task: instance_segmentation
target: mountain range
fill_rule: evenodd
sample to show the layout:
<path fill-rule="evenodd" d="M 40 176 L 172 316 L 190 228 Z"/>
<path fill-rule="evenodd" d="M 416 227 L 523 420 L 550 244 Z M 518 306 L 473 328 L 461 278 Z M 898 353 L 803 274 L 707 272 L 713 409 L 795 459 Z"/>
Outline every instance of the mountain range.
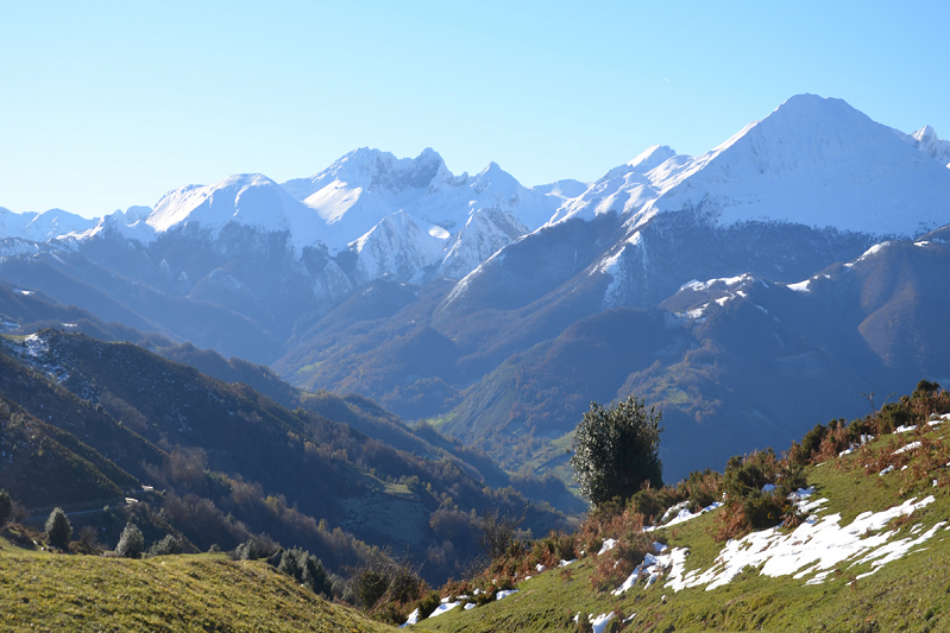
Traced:
<path fill-rule="evenodd" d="M 950 260 L 947 225 L 950 221 L 950 145 L 926 125 L 910 135 L 878 123 L 841 100 L 799 94 L 702 156 L 683 156 L 666 146 L 654 146 L 590 184 L 567 180 L 528 189 L 494 163 L 475 176 L 453 174 L 431 148 L 410 160 L 368 148 L 353 151 L 316 175 L 279 184 L 263 175 L 235 175 L 209 186 L 187 186 L 166 194 L 158 203 L 88 221 L 59 210 L 38 214 L 1 213 L 0 276 L 22 291 L 40 291 L 55 302 L 78 306 L 101 319 L 270 366 L 298 387 L 362 393 L 409 420 L 423 419 L 470 445 L 490 449 L 510 471 L 555 472 L 566 478 L 564 449 L 589 400 L 609 401 L 632 392 L 644 394 L 667 413 L 662 455 L 670 478 L 684 476 L 686 465 L 718 464 L 726 455 L 787 442 L 832 414 L 859 415 L 867 405 L 862 396 L 907 390 L 921 378 L 947 379 L 945 324 L 950 311 L 941 291 Z"/>

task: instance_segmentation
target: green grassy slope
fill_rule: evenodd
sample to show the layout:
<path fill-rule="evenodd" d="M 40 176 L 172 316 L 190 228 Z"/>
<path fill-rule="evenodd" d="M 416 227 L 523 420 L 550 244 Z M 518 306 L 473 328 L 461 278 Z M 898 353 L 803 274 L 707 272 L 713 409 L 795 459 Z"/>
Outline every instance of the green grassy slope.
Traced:
<path fill-rule="evenodd" d="M 367 619 L 355 610 L 327 602 L 262 562 L 232 561 L 221 555 L 176 556 L 137 560 L 115 559 L 21 551 L 0 538 L 0 629 L 7 631 L 45 630 L 62 631 L 246 631 L 381 632 L 395 629 Z"/>
<path fill-rule="evenodd" d="M 862 539 L 891 532 L 886 543 L 918 538 L 937 525 L 933 536 L 865 578 L 860 575 L 873 571 L 871 561 L 857 563 L 868 551 L 835 564 L 822 584 L 805 584 L 816 577 L 815 569 L 797 579 L 790 575 L 771 577 L 761 574 L 762 568 L 747 567 L 728 584 L 709 590 L 705 584 L 675 592 L 669 585 L 669 570 L 650 588 L 642 580 L 622 596 L 592 590 L 591 580 L 598 558 L 589 554 L 562 571 L 550 570 L 517 584 L 517 594 L 465 612 L 460 608 L 417 624 L 416 629 L 438 631 L 525 631 L 578 630 L 573 618 L 579 611 L 584 618 L 614 611 L 630 619 L 627 631 L 675 631 L 943 631 L 950 630 L 950 523 L 950 479 L 946 456 L 950 441 L 950 421 L 933 429 L 885 436 L 849 455 L 806 468 L 808 483 L 816 489 L 812 499 L 828 499 L 815 513 L 819 519 L 840 513 L 840 526 L 849 526 L 862 512 L 881 512 L 914 498 L 921 500 L 932 494 L 935 501 L 906 518 L 893 520 L 884 529 L 859 534 Z M 713 540 L 719 509 L 656 533 L 655 540 L 673 547 L 688 547 L 684 571 L 712 569 L 724 544 Z M 914 441 L 924 441 L 924 449 L 894 456 L 894 450 Z M 895 470 L 881 477 L 873 464 L 894 463 Z"/>

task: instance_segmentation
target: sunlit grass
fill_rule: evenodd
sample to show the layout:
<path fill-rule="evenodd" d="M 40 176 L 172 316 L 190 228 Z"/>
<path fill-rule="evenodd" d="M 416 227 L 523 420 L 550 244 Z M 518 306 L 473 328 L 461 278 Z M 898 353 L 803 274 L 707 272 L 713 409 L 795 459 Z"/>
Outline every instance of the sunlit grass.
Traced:
<path fill-rule="evenodd" d="M 327 602 L 262 562 L 232 561 L 221 555 L 177 556 L 132 560 L 23 551 L 0 539 L 0 630 L 108 631 L 344 631 L 353 632 L 394 630 L 366 619 L 356 611 Z"/>

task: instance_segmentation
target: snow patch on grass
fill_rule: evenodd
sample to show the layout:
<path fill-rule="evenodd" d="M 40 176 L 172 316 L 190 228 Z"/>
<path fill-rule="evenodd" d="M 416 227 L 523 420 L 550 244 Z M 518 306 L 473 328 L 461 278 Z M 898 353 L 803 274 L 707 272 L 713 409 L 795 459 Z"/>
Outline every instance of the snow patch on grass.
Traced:
<path fill-rule="evenodd" d="M 696 570 L 685 572 L 686 548 L 675 548 L 668 554 L 671 569 L 666 586 L 677 592 L 684 588 L 705 585 L 707 591 L 723 586 L 732 580 L 747 567 L 761 567 L 761 574 L 770 577 L 793 575 L 797 580 L 816 573 L 806 584 L 820 584 L 838 564 L 851 560 L 853 565 L 874 561 L 875 569 L 904 555 L 933 536 L 936 530 L 932 529 L 917 538 L 890 542 L 896 531 L 881 532 L 888 522 L 898 517 L 907 515 L 934 502 L 933 495 L 919 501 L 911 499 L 900 505 L 878 513 L 866 512 L 860 515 L 848 526 L 840 526 L 841 515 L 837 513 L 820 519 L 813 515 L 792 532 L 786 534 L 774 528 L 752 533 L 741 539 L 728 541 L 711 568 L 703 572 Z"/>

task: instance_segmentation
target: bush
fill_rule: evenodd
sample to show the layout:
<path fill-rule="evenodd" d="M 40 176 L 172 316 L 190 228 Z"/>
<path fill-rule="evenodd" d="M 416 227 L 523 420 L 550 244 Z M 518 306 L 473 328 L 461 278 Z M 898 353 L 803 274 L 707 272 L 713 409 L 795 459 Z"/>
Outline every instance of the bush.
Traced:
<path fill-rule="evenodd" d="M 723 488 L 726 495 L 726 506 L 717 518 L 719 528 L 714 537 L 721 541 L 738 537 L 752 530 L 774 527 L 779 524 L 787 526 L 796 525 L 801 518 L 795 505 L 788 500 L 788 495 L 807 484 L 800 464 L 778 459 L 771 448 L 746 457 L 736 456 L 729 459 L 723 477 Z M 822 442 L 826 443 L 831 435 L 846 432 L 836 424 Z M 774 489 L 767 491 L 762 489 L 768 484 L 775 485 Z"/>
<path fill-rule="evenodd" d="M 248 539 L 247 541 L 237 546 L 232 557 L 236 560 L 256 560 L 262 557 L 256 542 L 254 539 Z"/>
<path fill-rule="evenodd" d="M 141 558 L 144 548 L 144 537 L 140 529 L 130 521 L 123 530 L 116 548 L 116 553 L 119 557 L 136 559 Z"/>
<path fill-rule="evenodd" d="M 385 594 L 389 584 L 388 579 L 386 576 L 378 572 L 370 570 L 364 570 L 357 579 L 357 592 L 361 602 L 366 609 L 372 608 Z"/>
<path fill-rule="evenodd" d="M 155 556 L 178 555 L 182 553 L 182 547 L 180 541 L 169 533 L 162 539 L 154 544 L 149 548 L 148 555 L 151 556 Z"/>
<path fill-rule="evenodd" d="M 45 529 L 47 533 L 47 540 L 50 545 L 63 549 L 67 548 L 72 535 L 72 527 L 62 508 L 56 507 L 51 513 L 45 524 Z"/>
<path fill-rule="evenodd" d="M 517 542 L 516 535 L 517 529 L 524 521 L 527 515 L 527 507 L 522 513 L 520 517 L 504 516 L 495 508 L 490 508 L 475 522 L 481 533 L 475 538 L 491 561 L 506 555 Z"/>
<path fill-rule="evenodd" d="M 824 439 L 828 432 L 828 428 L 824 425 L 819 423 L 814 428 L 807 432 L 803 438 L 797 454 L 800 463 L 807 463 L 817 454 Z"/>
<path fill-rule="evenodd" d="M 646 554 L 653 551 L 653 538 L 651 534 L 643 531 L 643 516 L 629 511 L 624 512 L 605 522 L 602 528 L 602 534 L 612 534 L 617 541 L 612 549 L 598 557 L 597 567 L 591 577 L 591 587 L 598 591 L 606 591 L 614 588 L 630 575 L 645 558 Z"/>
<path fill-rule="evenodd" d="M 438 608 L 441 602 L 439 594 L 435 591 L 431 591 L 426 595 L 419 599 L 414 608 L 418 608 L 420 613 L 420 620 L 427 618 Z"/>
<path fill-rule="evenodd" d="M 13 503 L 9 494 L 4 490 L 0 490 L 0 529 L 2 529 L 10 519 L 13 513 Z"/>
<path fill-rule="evenodd" d="M 326 571 L 324 566 L 320 560 L 305 550 L 295 548 L 290 550 L 281 550 L 267 559 L 267 562 L 282 572 L 294 578 L 296 582 L 305 586 L 315 593 L 324 595 L 328 597 L 332 595 L 332 581 Z"/>
<path fill-rule="evenodd" d="M 647 481 L 655 488 L 662 487 L 662 465 L 658 453 L 662 414 L 653 406 L 647 411 L 644 400 L 632 395 L 612 408 L 606 408 L 594 401 L 575 431 L 570 462 L 582 495 L 598 506 L 616 497 L 625 500 L 631 498 Z"/>
<path fill-rule="evenodd" d="M 655 488 L 647 482 L 642 489 L 634 494 L 627 503 L 628 507 L 635 512 L 641 514 L 653 524 L 662 517 L 669 508 L 689 498 L 688 491 L 685 487 L 676 487 L 664 486 L 660 488 Z"/>
<path fill-rule="evenodd" d="M 78 541 L 79 545 L 78 549 L 83 553 L 88 554 L 101 554 L 103 548 L 98 539 L 98 532 L 95 527 L 88 525 L 80 529 L 78 533 Z"/>

